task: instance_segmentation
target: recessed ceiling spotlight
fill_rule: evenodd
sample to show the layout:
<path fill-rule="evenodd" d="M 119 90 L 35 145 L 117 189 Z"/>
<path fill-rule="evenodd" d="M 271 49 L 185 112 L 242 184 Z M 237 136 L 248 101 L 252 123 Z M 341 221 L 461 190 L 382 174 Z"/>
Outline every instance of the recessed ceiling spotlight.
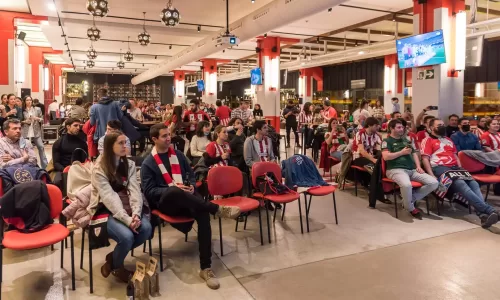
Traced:
<path fill-rule="evenodd" d="M 157 59 L 157 56 L 155 54 L 155 59 Z"/>
<path fill-rule="evenodd" d="M 358 54 L 360 55 L 362 55 L 366 52 L 362 51 L 359 51 Z"/>
<path fill-rule="evenodd" d="M 255 0 L 251 0 L 252 5 L 254 2 L 255 4 Z"/>
<path fill-rule="evenodd" d="M 51 2 L 47 4 L 48 9 L 52 11 L 56 11 L 56 8 L 54 3 L 52 2 Z"/>
<path fill-rule="evenodd" d="M 199 33 L 201 30 L 201 25 L 198 25 L 197 30 Z"/>

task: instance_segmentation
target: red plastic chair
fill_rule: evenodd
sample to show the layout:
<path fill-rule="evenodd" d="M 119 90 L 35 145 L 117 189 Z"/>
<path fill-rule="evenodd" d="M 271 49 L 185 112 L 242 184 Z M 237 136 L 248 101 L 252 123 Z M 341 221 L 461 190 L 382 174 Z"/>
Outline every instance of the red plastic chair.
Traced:
<path fill-rule="evenodd" d="M 353 165 L 351 165 L 351 169 L 353 169 L 354 175 L 354 180 L 355 196 L 358 196 L 358 186 L 357 173 L 359 172 L 363 172 L 368 173 L 368 171 L 362 167 L 357 166 Z M 344 184 L 345 186 L 345 182 L 344 180 Z"/>
<path fill-rule="evenodd" d="M 264 205 L 266 201 L 282 204 L 286 204 L 294 201 L 298 201 L 299 213 L 301 229 L 301 233 L 303 233 L 302 214 L 301 210 L 300 195 L 296 192 L 292 191 L 291 193 L 280 195 L 264 195 L 260 192 L 253 193 L 253 196 L 260 199 L 264 201 Z M 253 164 L 252 169 L 252 183 L 255 188 L 258 188 L 257 183 L 257 177 L 265 174 L 268 172 L 273 172 L 279 182 L 282 182 L 282 178 L 281 169 L 279 165 L 275 163 L 271 162 L 259 162 Z M 268 209 L 266 204 L 266 217 L 268 228 L 268 234 L 269 244 L 271 241 L 270 229 L 269 220 L 269 214 Z M 276 215 L 276 209 L 275 212 Z"/>
<path fill-rule="evenodd" d="M 472 176 L 478 183 L 487 185 L 487 188 L 485 197 L 485 201 L 487 201 L 488 196 L 491 184 L 500 183 L 500 175 L 492 174 L 481 173 L 477 173 L 478 172 L 483 171 L 486 167 L 484 164 L 470 157 L 463 152 L 459 152 L 458 157 L 460 161 L 463 168 L 471 173 L 475 173 L 477 174 L 472 174 Z"/>
<path fill-rule="evenodd" d="M 382 170 L 382 184 L 384 192 L 384 193 L 393 192 L 393 197 L 395 208 L 395 213 L 397 219 L 398 217 L 398 210 L 396 196 L 396 191 L 400 188 L 396 183 L 396 182 L 386 177 L 386 162 L 385 160 L 381 158 L 382 160 L 381 164 Z M 423 186 L 421 183 L 415 181 L 411 181 L 411 184 L 413 188 L 419 188 Z M 426 201 L 427 214 L 430 215 L 428 198 Z M 439 213 L 439 204 L 438 206 L 438 215 Z"/>
<path fill-rule="evenodd" d="M 309 232 L 309 216 L 310 208 L 313 196 L 321 196 L 332 195 L 333 199 L 335 218 L 336 224 L 338 225 L 336 202 L 335 193 L 336 187 L 331 185 L 327 185 L 329 186 L 323 186 L 313 187 L 309 188 L 306 192 L 304 192 L 305 203 L 306 215 L 306 220 L 307 232 Z M 308 205 L 307 196 L 309 196 L 309 203 Z"/>
<path fill-rule="evenodd" d="M 243 186 L 243 177 L 242 173 L 238 168 L 229 166 L 219 166 L 210 170 L 207 177 L 208 190 L 210 195 L 220 195 L 225 196 L 239 192 Z M 221 206 L 235 206 L 239 207 L 241 212 L 244 213 L 258 209 L 259 213 L 259 220 L 261 243 L 263 245 L 262 225 L 259 205 L 259 201 L 250 198 L 238 196 L 231 197 L 215 200 L 211 202 Z M 223 256 L 222 223 L 220 216 L 219 219 L 219 230 L 220 238 L 221 256 Z M 236 232 L 238 227 L 238 220 L 236 220 Z M 246 217 L 245 219 L 244 231 L 246 228 Z"/>
<path fill-rule="evenodd" d="M 162 213 L 158 210 L 153 210 L 151 214 L 157 216 L 159 222 L 158 223 L 158 235 L 159 239 L 160 259 L 160 269 L 162 273 L 163 271 L 163 254 L 162 250 L 161 223 L 162 221 L 171 224 L 178 224 L 185 223 L 194 222 L 194 218 L 184 217 L 173 217 L 166 215 Z M 185 235 L 185 240 L 187 243 L 188 236 L 187 232 Z M 151 238 L 150 240 L 150 254 L 151 252 Z"/>
<path fill-rule="evenodd" d="M 4 221 L 1 217 L 0 220 L 0 228 L 2 228 L 0 235 L 2 242 L 0 249 L 0 259 L 2 259 L 2 263 L 0 267 L 0 282 L 2 281 L 3 265 L 3 249 L 22 250 L 28 250 L 41 248 L 53 245 L 61 241 L 61 268 L 63 268 L 64 254 L 64 241 L 69 235 L 71 243 L 71 270 L 72 290 L 75 290 L 74 248 L 73 237 L 73 232 L 68 230 L 65 226 L 59 223 L 57 224 L 52 224 L 39 231 L 31 233 L 24 233 L 14 230 L 3 232 Z M 60 216 L 62 209 L 62 194 L 59 188 L 55 185 L 47 184 L 47 189 L 50 201 L 50 216 L 54 219 Z M 0 188 L 1 194 L 3 194 L 3 190 L 0 179 Z M 0 294 L 1 292 L 1 285 L 0 287 Z"/>

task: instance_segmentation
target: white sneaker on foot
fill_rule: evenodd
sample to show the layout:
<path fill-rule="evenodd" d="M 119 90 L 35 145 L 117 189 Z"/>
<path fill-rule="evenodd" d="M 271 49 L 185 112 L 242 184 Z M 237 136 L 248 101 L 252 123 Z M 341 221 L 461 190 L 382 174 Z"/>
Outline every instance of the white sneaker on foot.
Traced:
<path fill-rule="evenodd" d="M 220 288 L 220 284 L 213 271 L 209 268 L 206 269 L 202 270 L 201 270 L 199 274 L 200 277 L 204 280 L 205 280 L 207 286 L 210 288 L 215 290 Z"/>

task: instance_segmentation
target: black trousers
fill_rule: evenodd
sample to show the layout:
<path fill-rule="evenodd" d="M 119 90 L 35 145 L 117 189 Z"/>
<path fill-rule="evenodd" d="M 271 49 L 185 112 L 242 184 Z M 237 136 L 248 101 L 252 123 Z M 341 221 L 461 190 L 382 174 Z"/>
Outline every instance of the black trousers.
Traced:
<path fill-rule="evenodd" d="M 202 270 L 211 267 L 212 247 L 212 236 L 210 220 L 210 214 L 215 214 L 218 210 L 219 206 L 210 202 L 205 202 L 199 195 L 187 193 L 176 187 L 169 187 L 165 193 L 162 196 L 159 203 L 159 211 L 169 216 L 186 217 L 190 217 L 195 219 L 198 225 L 198 237 L 200 257 L 200 267 Z"/>
<path fill-rule="evenodd" d="M 368 187 L 370 183 L 371 179 L 371 174 L 370 174 L 366 172 L 356 172 L 357 177 L 357 181 L 361 183 L 364 187 Z M 368 159 L 364 157 L 360 157 L 352 161 L 352 165 L 354 165 L 360 167 L 364 167 L 370 164 L 374 165 L 373 164 L 373 162 Z"/>
<path fill-rule="evenodd" d="M 300 144 L 299 137 L 297 129 L 298 125 L 297 123 L 293 124 L 286 124 L 286 136 L 287 144 L 290 145 L 290 131 L 293 130 L 295 137 L 295 142 L 298 146 L 299 142 Z"/>

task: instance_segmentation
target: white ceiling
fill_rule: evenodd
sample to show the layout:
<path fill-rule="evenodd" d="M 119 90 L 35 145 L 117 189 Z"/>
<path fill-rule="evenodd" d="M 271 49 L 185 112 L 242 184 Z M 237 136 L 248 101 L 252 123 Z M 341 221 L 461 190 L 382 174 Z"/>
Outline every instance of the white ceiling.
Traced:
<path fill-rule="evenodd" d="M 130 35 L 130 49 L 135 55 L 133 62 L 127 63 L 122 73 L 140 73 L 201 40 L 213 32 L 222 30 L 225 23 L 225 0 L 175 0 L 174 5 L 181 13 L 181 24 L 174 28 L 167 28 L 160 21 L 159 13 L 165 6 L 167 0 L 150 0 L 146 1 L 128 0 L 108 0 L 110 8 L 109 17 L 96 19 L 96 25 L 101 31 L 101 40 L 93 44 L 98 54 L 93 72 L 121 73 L 115 66 L 120 58 L 120 49 L 124 52 L 128 49 L 127 40 Z M 28 0 L 32 14 L 49 16 L 49 24 L 41 27 L 44 35 L 55 50 L 64 50 L 63 59 L 70 63 L 61 29 L 58 25 L 57 13 L 59 14 L 77 70 L 82 71 L 87 59 L 86 52 L 90 45 L 86 35 L 87 28 L 92 27 L 92 19 L 85 7 L 86 0 L 55 0 L 57 12 L 50 8 L 54 0 Z M 267 35 L 294 38 L 302 40 L 334 30 L 411 7 L 413 0 L 356 0 L 343 3 L 347 5 L 387 11 L 381 12 L 350 7 L 334 7 L 331 13 L 325 11 L 273 30 Z M 230 0 L 230 23 L 239 19 L 273 0 L 256 0 L 253 5 L 250 0 Z M 208 58 L 236 60 L 255 55 L 256 40 L 242 42 L 238 47 L 214 54 Z M 146 47 L 140 46 L 137 42 L 137 36 L 142 30 L 142 11 L 146 11 L 146 30 L 151 34 L 152 44 Z M 347 38 L 358 39 L 366 39 L 366 34 L 347 32 Z M 199 70 L 200 62 L 193 62 L 181 68 L 188 70 Z M 373 34 L 372 41 L 382 40 L 391 38 Z M 289 49 L 284 52 L 299 53 L 298 49 Z M 197 31 L 198 24 L 202 25 L 201 32 Z M 337 49 L 340 47 L 330 46 L 329 50 Z M 386 25 L 390 28 L 392 22 Z M 338 37 L 344 37 L 343 33 Z"/>
<path fill-rule="evenodd" d="M 30 13 L 30 9 L 26 0 L 0 0 L 0 11 L 10 11 L 17 12 Z"/>

